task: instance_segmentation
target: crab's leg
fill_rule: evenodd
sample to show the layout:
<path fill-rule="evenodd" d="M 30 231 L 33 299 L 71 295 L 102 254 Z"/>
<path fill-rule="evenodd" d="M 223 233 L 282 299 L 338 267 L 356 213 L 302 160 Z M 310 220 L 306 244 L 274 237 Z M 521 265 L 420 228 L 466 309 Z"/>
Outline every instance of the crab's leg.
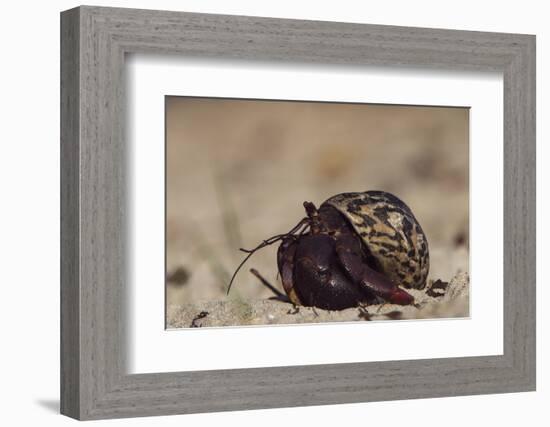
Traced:
<path fill-rule="evenodd" d="M 258 270 L 251 268 L 249 271 L 259 280 L 261 284 L 262 284 L 272 292 L 273 292 L 275 296 L 271 298 L 277 300 L 285 302 L 290 302 L 290 300 L 287 295 L 281 292 L 276 288 L 265 278 L 260 274 Z"/>
<path fill-rule="evenodd" d="M 408 293 L 396 285 L 382 274 L 376 271 L 365 263 L 361 248 L 359 243 L 353 235 L 344 233 L 335 238 L 335 250 L 344 269 L 353 280 L 369 292 L 391 303 L 402 305 L 408 305 L 414 303 L 414 298 Z"/>
<path fill-rule="evenodd" d="M 301 300 L 303 305 L 329 310 L 340 310 L 355 306 L 368 300 L 361 286 L 355 283 L 343 269 L 334 249 L 334 239 L 327 234 L 322 233 L 304 236 L 299 239 L 294 259 L 294 286 Z"/>
<path fill-rule="evenodd" d="M 277 258 L 278 267 L 283 287 L 291 302 L 296 305 L 303 305 L 300 300 L 294 287 L 293 277 L 294 265 L 294 258 L 296 251 L 296 247 L 297 245 L 295 239 L 291 238 L 284 239 L 278 249 Z"/>

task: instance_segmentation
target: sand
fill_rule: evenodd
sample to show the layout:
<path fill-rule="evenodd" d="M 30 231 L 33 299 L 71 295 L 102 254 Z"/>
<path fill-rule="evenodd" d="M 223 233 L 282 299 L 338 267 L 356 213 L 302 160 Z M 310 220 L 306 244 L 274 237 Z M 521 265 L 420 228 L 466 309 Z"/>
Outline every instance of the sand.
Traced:
<path fill-rule="evenodd" d="M 469 304 L 469 277 L 467 273 L 459 273 L 449 282 L 436 281 L 430 283 L 426 290 L 410 290 L 415 299 L 415 305 L 403 306 L 391 304 L 372 305 L 336 311 L 323 310 L 316 308 L 300 306 L 272 299 L 250 300 L 231 299 L 223 301 L 206 301 L 200 304 L 177 305 L 173 304 L 168 306 L 167 311 L 168 328 L 180 328 L 290 324 L 333 322 L 367 321 L 467 317 Z"/>

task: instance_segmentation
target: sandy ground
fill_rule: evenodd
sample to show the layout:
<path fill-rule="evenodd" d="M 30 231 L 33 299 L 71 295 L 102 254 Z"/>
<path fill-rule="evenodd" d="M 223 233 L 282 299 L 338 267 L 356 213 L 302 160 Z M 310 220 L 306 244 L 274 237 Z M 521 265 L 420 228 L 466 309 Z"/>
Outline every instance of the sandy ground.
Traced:
<path fill-rule="evenodd" d="M 305 199 L 318 204 L 336 193 L 379 189 L 394 193 L 410 206 L 427 235 L 430 249 L 430 280 L 449 281 L 459 273 L 469 271 L 468 238 L 469 210 L 468 199 L 468 110 L 459 108 L 401 107 L 370 105 L 219 100 L 183 98 L 167 98 L 167 327 L 190 327 L 189 319 L 204 311 L 210 313 L 200 323 L 218 321 L 218 325 L 232 323 L 236 318 L 228 315 L 236 304 L 258 310 L 257 318 L 273 324 L 262 313 L 288 311 L 281 303 L 267 300 L 273 295 L 247 270 L 254 267 L 268 280 L 280 288 L 275 261 L 276 245 L 258 252 L 240 272 L 228 298 L 225 293 L 230 276 L 242 258 L 239 247 L 252 248 L 264 239 L 292 228 L 304 215 L 302 204 Z M 298 315 L 277 317 L 277 323 L 301 321 Z M 342 312 L 318 321 L 337 320 L 349 314 Z M 230 317 L 215 316 L 216 310 Z"/>
<path fill-rule="evenodd" d="M 459 273 L 449 282 L 433 282 L 427 292 L 415 290 L 409 291 L 415 298 L 415 304 L 405 307 L 392 304 L 370 305 L 366 307 L 351 308 L 338 311 L 329 311 L 311 307 L 295 306 L 289 303 L 269 299 L 244 301 L 232 299 L 207 302 L 199 306 L 195 304 L 179 305 L 168 305 L 167 312 L 168 328 L 210 327 L 246 325 L 287 324 L 351 321 L 401 320 L 435 318 L 467 317 L 469 304 L 469 278 L 467 273 Z"/>

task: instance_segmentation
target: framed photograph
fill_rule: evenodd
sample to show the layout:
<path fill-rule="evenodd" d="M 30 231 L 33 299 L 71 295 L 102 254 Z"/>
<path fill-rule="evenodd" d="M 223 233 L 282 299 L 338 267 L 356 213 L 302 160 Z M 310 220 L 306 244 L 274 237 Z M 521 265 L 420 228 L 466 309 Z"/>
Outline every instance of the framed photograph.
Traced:
<path fill-rule="evenodd" d="M 477 32 L 82 6 L 61 13 L 61 258 L 61 412 L 81 420 L 358 402 L 535 390 L 535 36 Z"/>

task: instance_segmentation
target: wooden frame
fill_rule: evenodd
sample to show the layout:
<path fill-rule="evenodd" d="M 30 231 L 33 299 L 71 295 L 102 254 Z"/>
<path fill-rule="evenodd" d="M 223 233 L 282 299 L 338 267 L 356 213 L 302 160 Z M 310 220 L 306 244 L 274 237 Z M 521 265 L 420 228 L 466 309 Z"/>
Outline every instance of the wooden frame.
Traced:
<path fill-rule="evenodd" d="M 535 36 L 524 35 L 460 31 L 156 11 L 86 7 L 64 11 L 61 16 L 61 413 L 79 419 L 95 419 L 313 405 L 476 394 L 535 390 Z M 272 60 L 358 65 L 367 64 L 426 67 L 455 70 L 490 70 L 504 73 L 504 355 L 493 356 L 188 372 L 127 375 L 125 371 L 125 221 L 124 56 L 129 52 L 169 53 L 194 56 Z"/>

